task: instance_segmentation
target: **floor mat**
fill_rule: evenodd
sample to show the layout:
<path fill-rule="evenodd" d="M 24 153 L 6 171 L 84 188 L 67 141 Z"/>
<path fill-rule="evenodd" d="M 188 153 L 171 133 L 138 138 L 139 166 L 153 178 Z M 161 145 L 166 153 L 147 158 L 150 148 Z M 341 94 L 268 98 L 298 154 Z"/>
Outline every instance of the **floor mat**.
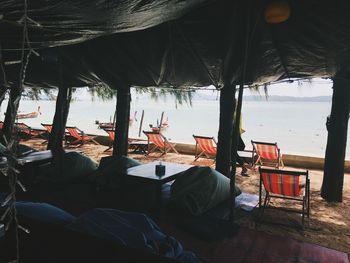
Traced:
<path fill-rule="evenodd" d="M 253 210 L 254 208 L 258 206 L 259 200 L 259 196 L 257 195 L 247 193 L 243 193 L 236 197 L 235 208 L 240 208 L 245 211 L 249 212 Z"/>

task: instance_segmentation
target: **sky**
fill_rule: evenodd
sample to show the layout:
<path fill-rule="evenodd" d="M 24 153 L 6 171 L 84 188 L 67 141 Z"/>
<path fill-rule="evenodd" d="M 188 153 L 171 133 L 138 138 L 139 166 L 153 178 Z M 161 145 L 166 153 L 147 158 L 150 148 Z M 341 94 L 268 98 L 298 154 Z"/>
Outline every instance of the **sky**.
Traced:
<path fill-rule="evenodd" d="M 279 83 L 273 84 L 268 86 L 268 94 L 271 95 L 285 96 L 302 97 L 328 96 L 332 96 L 332 81 L 330 80 L 318 79 L 314 79 L 310 82 L 302 82 L 300 86 L 296 81 L 292 83 Z M 244 91 L 245 95 L 255 95 L 260 94 L 264 95 L 264 88 L 260 87 L 258 92 L 252 90 L 248 90 Z"/>
<path fill-rule="evenodd" d="M 285 82 L 268 85 L 268 95 L 300 97 L 307 97 L 328 96 L 332 96 L 332 81 L 327 79 L 328 80 L 317 78 L 311 80 L 311 82 L 305 81 L 298 83 L 296 80 L 292 83 L 287 83 Z M 244 96 L 260 95 L 265 96 L 264 86 L 262 86 L 257 89 L 259 90 L 247 89 L 244 90 Z M 204 94 L 209 95 L 217 96 L 217 92 L 212 90 L 200 90 L 199 92 Z M 215 89 L 214 86 L 210 86 L 209 89 Z"/>
<path fill-rule="evenodd" d="M 314 79 L 310 82 L 305 81 L 300 84 L 296 80 L 292 83 L 288 83 L 284 82 L 280 83 L 272 84 L 268 86 L 268 95 L 272 96 L 273 95 L 281 96 L 304 97 L 332 96 L 332 80 Z M 90 94 L 88 93 L 86 89 L 79 89 L 75 92 L 74 97 L 79 100 L 85 100 L 91 98 Z M 264 86 L 260 86 L 258 90 L 246 89 L 244 91 L 244 96 L 260 95 L 265 96 Z M 206 95 L 213 96 L 219 98 L 218 94 L 214 86 L 210 86 L 208 90 L 200 90 L 196 92 Z"/>

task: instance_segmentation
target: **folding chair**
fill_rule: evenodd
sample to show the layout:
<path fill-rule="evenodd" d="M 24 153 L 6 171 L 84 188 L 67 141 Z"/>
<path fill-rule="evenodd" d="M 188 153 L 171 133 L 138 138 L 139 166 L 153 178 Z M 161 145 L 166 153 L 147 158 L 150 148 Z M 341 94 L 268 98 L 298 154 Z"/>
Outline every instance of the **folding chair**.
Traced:
<path fill-rule="evenodd" d="M 277 168 L 278 170 L 280 167 L 280 165 L 283 169 L 284 165 L 282 158 L 282 154 L 280 153 L 280 149 L 278 148 L 277 143 L 262 142 L 254 141 L 252 139 L 253 151 L 253 156 L 252 154 L 253 160 L 253 169 L 258 164 L 265 166 L 272 166 Z M 255 154 L 259 157 L 255 160 Z"/>
<path fill-rule="evenodd" d="M 81 144 L 77 147 L 79 147 L 85 143 L 88 142 L 93 142 L 96 144 L 100 144 L 94 140 L 97 136 L 91 136 L 85 135 L 85 133 L 81 130 L 76 127 L 68 127 L 67 125 L 66 129 L 71 137 L 73 137 L 74 141 L 73 141 L 68 144 Z"/>
<path fill-rule="evenodd" d="M 308 170 L 304 171 L 290 171 L 286 170 L 266 169 L 259 167 L 260 178 L 259 191 L 259 207 L 261 210 L 261 216 L 262 218 L 265 209 L 269 207 L 269 203 L 271 198 L 275 198 L 291 200 L 302 203 L 302 209 L 298 210 L 289 208 L 279 207 L 274 207 L 284 211 L 291 212 L 300 213 L 302 216 L 302 225 L 304 222 L 305 214 L 309 219 L 310 209 L 310 182 L 308 174 Z M 264 187 L 265 193 L 265 197 L 264 204 L 262 204 L 262 186 Z M 301 176 L 305 176 L 305 180 L 301 180 Z"/>
<path fill-rule="evenodd" d="M 45 124 L 41 123 L 42 126 L 46 129 L 48 134 L 50 134 L 52 130 L 52 126 L 54 125 L 50 124 Z"/>
<path fill-rule="evenodd" d="M 203 156 L 207 158 L 214 159 L 215 159 L 217 151 L 217 144 L 216 140 L 212 137 L 199 136 L 193 135 L 194 138 L 196 142 L 195 155 L 195 161 L 199 158 Z M 201 152 L 196 151 L 198 150 L 198 146 L 200 151 Z"/>
<path fill-rule="evenodd" d="M 147 155 L 156 151 L 157 150 L 158 150 L 163 154 L 161 155 L 165 154 L 171 150 L 178 154 L 178 152 L 175 148 L 176 144 L 172 143 L 169 142 L 161 133 L 157 132 L 143 131 L 143 133 L 147 136 L 148 140 L 148 150 Z M 153 145 L 151 144 L 152 142 L 153 144 Z"/>
<path fill-rule="evenodd" d="M 111 141 L 109 148 L 108 148 L 103 152 L 106 152 L 113 148 L 113 143 L 115 139 L 115 131 L 111 129 L 104 129 L 104 131 L 108 133 L 110 141 Z"/>
<path fill-rule="evenodd" d="M 20 133 L 26 137 L 22 139 L 30 139 L 41 136 L 42 135 L 46 133 L 46 131 L 37 130 L 32 128 L 24 123 L 15 123 L 15 126 L 19 133 Z"/>

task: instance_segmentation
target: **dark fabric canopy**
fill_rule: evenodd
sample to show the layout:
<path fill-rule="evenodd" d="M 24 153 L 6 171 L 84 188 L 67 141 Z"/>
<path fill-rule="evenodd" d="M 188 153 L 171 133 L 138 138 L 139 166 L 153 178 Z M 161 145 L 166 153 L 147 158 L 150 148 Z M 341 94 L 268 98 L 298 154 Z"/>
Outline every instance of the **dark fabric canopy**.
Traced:
<path fill-rule="evenodd" d="M 247 70 L 246 84 L 261 84 L 288 78 L 332 77 L 337 70 L 350 62 L 350 2 L 346 0 L 324 1 L 313 0 L 305 1 L 290 1 L 291 17 L 285 22 L 273 25 L 265 23 L 263 13 L 268 1 L 234 1 L 230 0 L 202 1 L 157 1 L 153 0 L 97 1 L 42 1 L 30 1 L 28 16 L 42 26 L 40 28 L 30 21 L 29 39 L 32 46 L 41 56 L 32 55 L 27 68 L 26 85 L 57 87 L 61 85 L 82 86 L 106 83 L 115 89 L 122 85 L 139 86 L 167 86 L 172 87 L 213 85 L 220 87 L 225 82 L 237 83 L 241 75 L 246 32 L 249 32 L 249 54 Z M 21 26 L 7 22 L 18 20 L 23 13 L 22 1 L 9 0 L 0 2 L 0 14 L 4 14 L 0 26 L 1 44 L 7 78 L 13 82 L 18 79 L 20 64 L 10 64 L 20 59 L 20 51 L 10 50 L 18 48 L 22 42 Z"/>

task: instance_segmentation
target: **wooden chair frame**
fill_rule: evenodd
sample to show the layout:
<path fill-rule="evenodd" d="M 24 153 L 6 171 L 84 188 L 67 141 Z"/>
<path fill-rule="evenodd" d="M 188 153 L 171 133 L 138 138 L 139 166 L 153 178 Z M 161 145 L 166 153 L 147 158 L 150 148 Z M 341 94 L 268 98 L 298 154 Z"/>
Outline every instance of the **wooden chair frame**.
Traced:
<path fill-rule="evenodd" d="M 154 152 L 157 150 L 159 150 L 162 154 L 163 155 L 167 153 L 171 150 L 178 154 L 178 152 L 175 148 L 176 144 L 174 143 L 170 143 L 166 138 L 166 137 L 159 132 L 143 131 L 143 132 L 147 137 L 148 146 L 148 150 L 146 155 L 150 155 L 149 154 Z M 162 139 L 164 146 L 162 147 L 158 146 L 155 141 L 150 140 L 149 135 L 159 135 Z"/>
<path fill-rule="evenodd" d="M 71 145 L 79 143 L 78 146 L 79 147 L 83 145 L 84 143 L 88 142 L 92 142 L 98 145 L 100 144 L 98 142 L 94 140 L 97 136 L 86 136 L 84 132 L 78 128 L 74 126 L 66 126 L 66 128 L 69 134 L 68 136 L 70 136 L 74 138 L 75 140 L 71 142 L 68 143 L 67 139 L 67 144 Z M 78 134 L 79 134 L 80 138 L 77 137 L 71 134 L 72 133 L 68 130 L 71 129 L 76 129 Z"/>
<path fill-rule="evenodd" d="M 253 146 L 252 160 L 253 168 L 254 169 L 257 164 L 259 164 L 263 166 L 272 166 L 277 168 L 278 170 L 281 166 L 283 169 L 284 165 L 280 151 L 279 146 L 278 148 L 277 142 L 273 143 L 267 142 L 262 142 L 250 140 Z M 265 159 L 260 156 L 257 149 L 256 148 L 256 144 L 266 145 L 269 146 L 273 146 L 276 148 L 277 154 L 277 159 L 275 160 Z M 255 157 L 257 155 L 258 157 L 255 161 Z"/>
<path fill-rule="evenodd" d="M 310 213 L 310 183 L 309 174 L 308 170 L 304 171 L 293 171 L 285 170 L 267 169 L 259 167 L 260 182 L 259 183 L 259 200 L 260 218 L 262 218 L 266 208 L 273 208 L 269 206 L 271 198 L 276 198 L 280 199 L 291 200 L 302 203 L 302 208 L 301 210 L 279 207 L 273 207 L 287 212 L 300 213 L 302 214 L 302 226 L 306 215 L 309 219 Z M 265 197 L 263 205 L 262 202 L 262 194 L 263 182 L 262 173 L 269 173 L 285 175 L 296 176 L 305 176 L 305 189 L 302 197 L 301 198 L 282 195 L 280 194 L 276 194 L 268 192 L 264 186 L 265 193 Z M 304 186 L 303 185 L 299 183 L 300 186 Z"/>
<path fill-rule="evenodd" d="M 28 136 L 30 137 L 28 139 L 36 138 L 41 136 L 46 133 L 46 131 L 38 130 L 32 128 L 26 124 L 21 122 L 22 123 L 17 123 L 19 122 L 15 123 L 15 127 L 19 130 L 17 131 Z"/>
<path fill-rule="evenodd" d="M 108 135 L 111 141 L 111 142 L 110 146 L 103 152 L 106 152 L 113 148 L 113 145 L 115 137 L 115 130 L 113 129 L 103 129 L 107 134 L 108 132 Z"/>
<path fill-rule="evenodd" d="M 215 155 L 211 155 L 206 152 L 200 146 L 197 140 L 197 138 L 200 139 L 210 140 L 214 142 L 215 146 L 217 145 L 217 142 L 214 137 L 202 136 L 193 135 L 194 138 L 196 142 L 195 151 L 195 160 L 193 161 L 197 161 L 199 158 L 203 157 L 204 159 L 204 156 L 209 159 L 214 159 L 215 162 L 216 156 L 216 152 Z M 198 147 L 200 148 L 201 152 L 198 153 Z"/>

